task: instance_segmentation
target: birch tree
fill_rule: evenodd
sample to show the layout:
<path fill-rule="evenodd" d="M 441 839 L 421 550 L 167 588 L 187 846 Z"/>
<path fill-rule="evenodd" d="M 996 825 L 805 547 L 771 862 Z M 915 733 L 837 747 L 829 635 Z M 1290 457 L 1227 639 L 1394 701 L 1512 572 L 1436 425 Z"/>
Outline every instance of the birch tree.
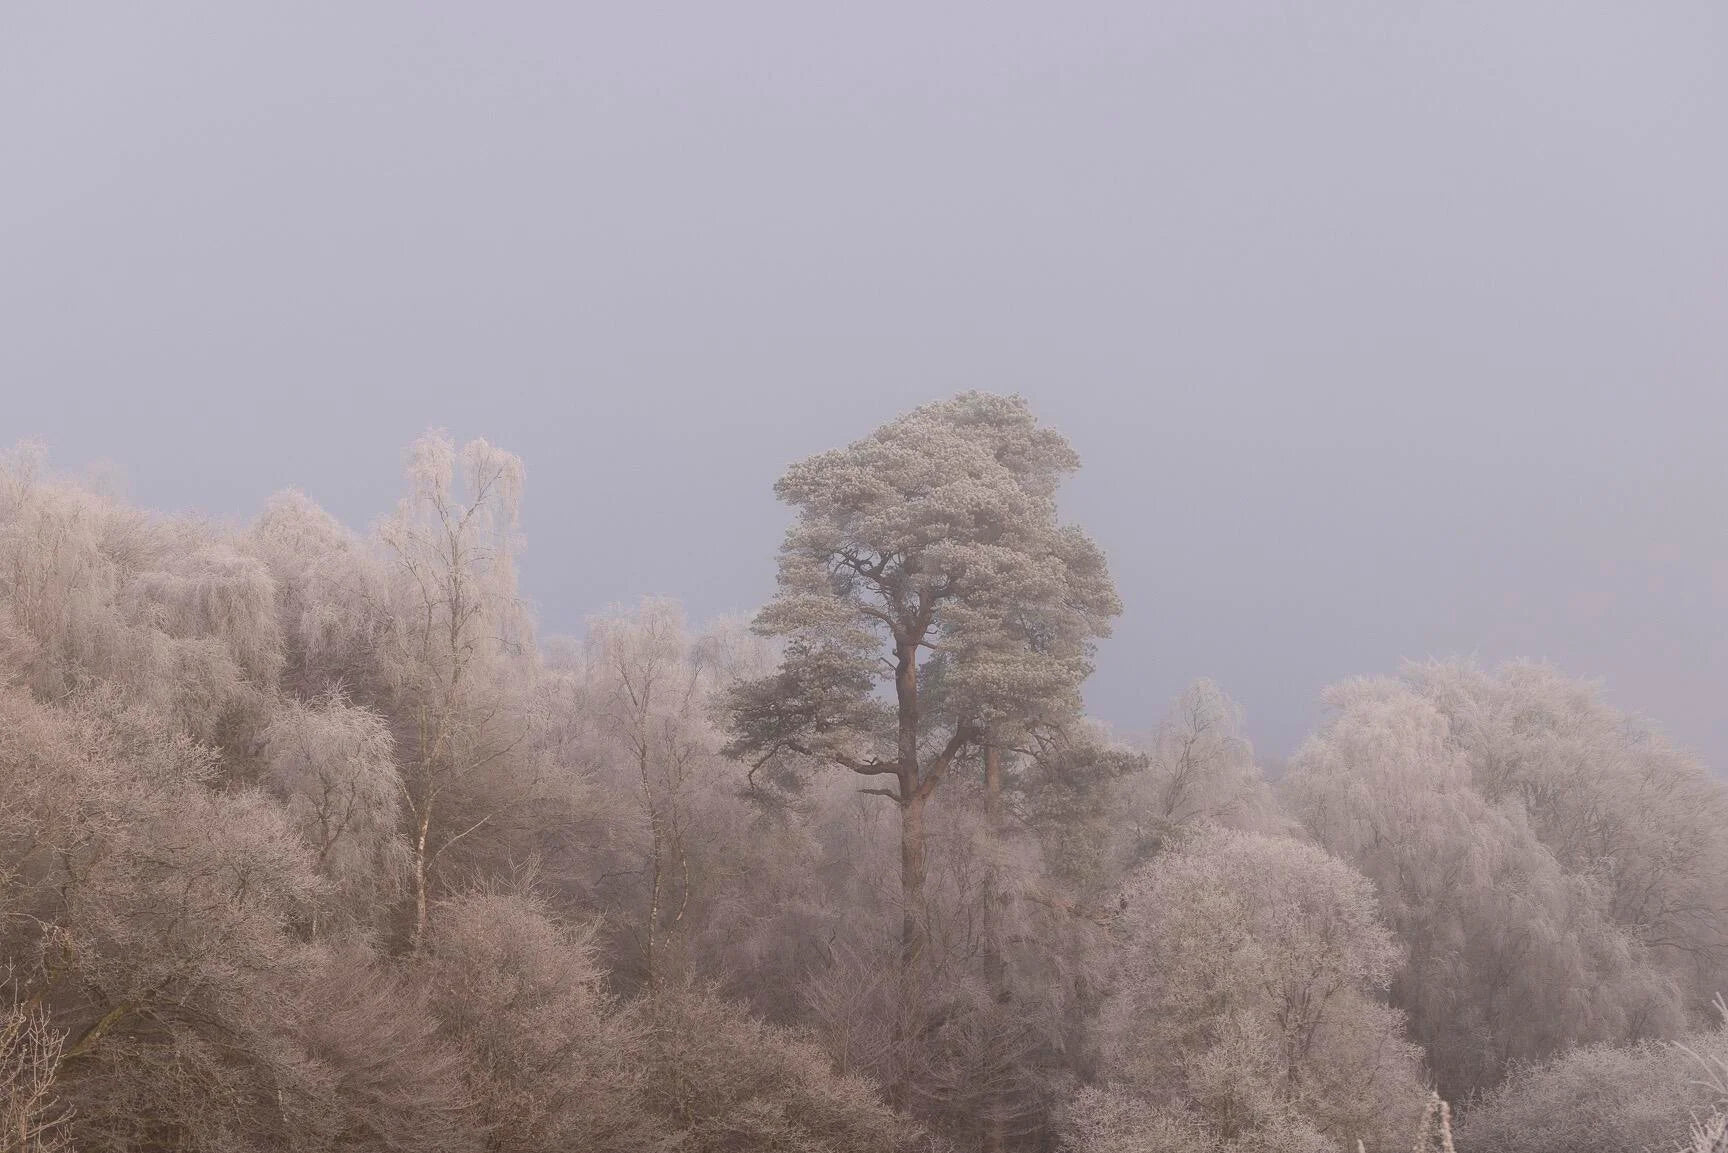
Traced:
<path fill-rule="evenodd" d="M 689 807 L 696 776 L 713 755 L 703 714 L 709 701 L 710 679 L 700 661 L 694 659 L 680 606 L 674 600 L 645 600 L 636 613 L 592 620 L 587 643 L 590 675 L 595 679 L 594 705 L 600 713 L 602 726 L 629 767 L 647 826 L 645 873 L 647 896 L 639 937 L 647 990 L 654 993 L 667 962 L 661 954 L 684 923 L 693 890 Z"/>
<path fill-rule="evenodd" d="M 516 595 L 513 562 L 522 479 L 521 460 L 478 439 L 458 451 L 447 436 L 435 432 L 418 441 L 409 451 L 409 493 L 378 532 L 390 555 L 389 594 L 393 621 L 385 660 L 398 720 L 407 730 L 402 766 L 404 803 L 410 820 L 411 879 L 414 904 L 412 938 L 416 948 L 426 932 L 433 869 L 440 855 L 493 820 L 508 797 L 492 798 L 460 823 L 449 820 L 454 799 L 472 788 L 479 776 L 522 744 L 523 732 L 504 681 L 503 657 L 527 646 L 525 618 Z"/>
<path fill-rule="evenodd" d="M 1533 830 L 1528 814 L 1518 804 L 1492 803 L 1473 787 L 1471 766 L 1446 716 L 1407 685 L 1386 678 L 1345 682 L 1327 691 L 1336 715 L 1299 749 L 1283 788 L 1291 810 L 1318 842 L 1373 879 L 1387 922 L 1408 946 L 1408 958 L 1392 984 L 1392 1000 L 1410 1014 L 1412 1036 L 1424 1045 L 1441 1093 L 1453 1099 L 1494 1083 L 1515 1063 L 1546 1058 L 1568 1045 L 1670 1034 L 1683 1022 L 1680 990 L 1651 953 L 1609 915 L 1606 887 L 1597 876 L 1569 873 Z"/>
<path fill-rule="evenodd" d="M 1458 663 L 1431 663 L 1406 668 L 1403 680 L 1447 718 L 1450 739 L 1469 767 L 1472 785 L 1489 803 L 1522 810 L 1532 831 L 1568 874 L 1587 877 L 1602 888 L 1608 915 L 1687 989 L 1694 1020 L 1708 1020 L 1714 995 L 1728 985 L 1728 787 L 1643 720 L 1614 709 L 1602 699 L 1599 687 L 1540 664 L 1513 663 L 1490 672 Z"/>

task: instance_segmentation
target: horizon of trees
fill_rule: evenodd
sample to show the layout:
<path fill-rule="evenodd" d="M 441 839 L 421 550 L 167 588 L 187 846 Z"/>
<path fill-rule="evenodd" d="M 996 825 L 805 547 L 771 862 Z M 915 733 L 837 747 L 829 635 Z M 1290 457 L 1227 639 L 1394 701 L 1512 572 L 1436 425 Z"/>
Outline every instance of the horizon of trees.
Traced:
<path fill-rule="evenodd" d="M 0 460 L 0 1150 L 1022 1150 L 1121 1153 L 1389 1150 L 1454 1139 L 1465 1153 L 1656 1149 L 1717 1139 L 1728 1078 L 1728 786 L 1654 729 L 1548 665 L 1429 662 L 1332 686 L 1325 719 L 1272 782 L 1256 760 L 1238 704 L 1202 679 L 1131 737 L 1085 716 L 1080 690 L 1121 603 L 1101 549 L 1056 514 L 1055 494 L 1079 457 L 1018 398 L 964 392 L 791 467 L 776 490 L 792 511 L 774 596 L 756 619 L 691 623 L 671 598 L 606 610 L 578 637 L 540 636 L 515 586 L 524 462 L 495 446 L 429 434 L 409 448 L 401 502 L 361 534 L 290 490 L 241 528 L 151 513 L 48 471 L 42 450 L 22 445 Z"/>

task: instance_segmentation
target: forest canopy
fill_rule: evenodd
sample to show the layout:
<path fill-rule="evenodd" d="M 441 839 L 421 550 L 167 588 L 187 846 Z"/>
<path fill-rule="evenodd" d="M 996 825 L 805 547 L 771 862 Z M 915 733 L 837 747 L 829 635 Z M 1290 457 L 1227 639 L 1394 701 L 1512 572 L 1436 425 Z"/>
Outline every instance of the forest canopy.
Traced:
<path fill-rule="evenodd" d="M 1728 787 L 1650 723 L 1611 707 L 1597 686 L 1540 663 L 1428 662 L 1332 686 L 1322 721 L 1276 781 L 1261 772 L 1238 704 L 1204 678 L 1131 733 L 1086 716 L 1081 690 L 1123 601 L 1100 547 L 1056 505 L 1079 454 L 1020 399 L 973 392 L 924 406 L 788 469 L 775 491 L 791 513 L 774 586 L 754 620 L 691 621 L 672 598 L 602 610 L 579 637 L 542 636 L 516 585 L 525 463 L 498 446 L 431 433 L 408 448 L 400 503 L 360 532 L 289 490 L 241 526 L 150 512 L 50 470 L 43 450 L 23 444 L 0 461 L 0 1150 L 726 1151 L 1008 1150 L 1128 1153 L 1390 1150 L 1453 1139 L 1467 1153 L 1660 1150 L 1721 1137 L 1728 1084 Z"/>

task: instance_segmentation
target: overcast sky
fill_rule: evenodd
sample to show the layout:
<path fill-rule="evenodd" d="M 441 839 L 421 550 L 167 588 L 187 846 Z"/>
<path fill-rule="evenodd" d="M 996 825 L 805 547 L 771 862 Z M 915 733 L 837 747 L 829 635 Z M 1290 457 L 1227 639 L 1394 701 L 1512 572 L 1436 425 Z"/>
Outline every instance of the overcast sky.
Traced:
<path fill-rule="evenodd" d="M 1021 393 L 1083 453 L 1064 506 L 1104 544 L 1128 607 L 1087 694 L 1093 711 L 1124 728 L 1147 726 L 1190 678 L 1208 674 L 1243 702 L 1263 754 L 1283 758 L 1317 719 L 1323 684 L 1431 655 L 1552 658 L 1728 769 L 1728 6 L 1717 3 L 860 4 L 656 3 L 0 3 L 0 441 L 40 436 L 64 469 L 111 461 L 145 504 L 248 518 L 272 490 L 294 484 L 358 527 L 395 500 L 403 446 L 430 425 L 519 451 L 528 464 L 524 582 L 548 631 L 578 631 L 586 613 L 645 594 L 678 594 L 698 617 L 762 603 L 785 516 L 770 487 L 788 461 L 852 440 L 909 407 L 968 387 Z"/>

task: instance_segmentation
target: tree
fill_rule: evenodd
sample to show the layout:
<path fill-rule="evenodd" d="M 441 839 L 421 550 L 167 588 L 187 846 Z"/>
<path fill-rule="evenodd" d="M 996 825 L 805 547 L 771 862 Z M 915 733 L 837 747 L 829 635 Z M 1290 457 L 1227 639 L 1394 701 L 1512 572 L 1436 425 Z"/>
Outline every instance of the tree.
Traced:
<path fill-rule="evenodd" d="M 385 689 L 379 654 L 390 638 L 390 606 L 385 577 L 389 567 L 366 542 L 299 491 L 288 490 L 272 496 L 246 536 L 246 549 L 265 563 L 272 578 L 285 661 L 281 682 L 283 689 L 311 699 L 338 690 L 351 698 L 376 699 Z"/>
<path fill-rule="evenodd" d="M 88 489 L 42 476 L 43 453 L 36 449 L 0 454 L 0 663 L 35 692 L 50 699 L 103 681 L 174 720 L 199 739 L 220 745 L 238 762 L 249 752 L 282 662 L 271 578 L 265 566 L 239 548 L 241 543 L 197 520 L 155 518 Z"/>
<path fill-rule="evenodd" d="M 1728 1081 L 1721 1078 L 1728 1055 L 1728 1030 L 1719 1022 L 1716 1027 L 1687 1034 L 1683 1045 L 1643 1041 L 1625 1045 L 1591 1044 L 1574 1047 L 1547 1061 L 1520 1066 L 1465 1112 L 1457 1134 L 1459 1147 L 1467 1153 L 1568 1153 L 1581 1149 L 1610 1153 L 1640 1153 L 1681 1148 L 1690 1120 L 1704 1121 L 1728 1102 Z"/>
<path fill-rule="evenodd" d="M 865 789 L 899 806 L 901 853 L 901 965 L 915 968 L 925 949 L 926 804 L 958 758 L 1009 725 L 1043 726 L 1074 714 L 1094 638 L 1105 635 L 1120 606 L 1101 552 L 1081 530 L 1059 522 L 1054 496 L 1061 479 L 1078 467 L 1078 458 L 1060 434 L 1039 426 L 1023 400 L 973 392 L 916 409 L 854 444 L 794 464 L 776 485 L 776 495 L 799 511 L 781 549 L 777 595 L 757 618 L 757 629 L 787 642 L 779 673 L 742 685 L 732 700 L 733 751 L 760 766 L 789 753 L 890 782 Z M 891 705 L 877 694 L 891 685 Z"/>
<path fill-rule="evenodd" d="M 458 454 L 449 438 L 433 432 L 409 449 L 409 493 L 378 531 L 391 557 L 388 591 L 392 613 L 386 660 L 395 713 L 405 726 L 404 798 L 410 819 L 411 879 L 414 903 L 412 939 L 417 948 L 427 929 L 433 868 L 443 853 L 493 820 L 516 797 L 483 794 L 479 779 L 524 742 L 523 726 L 505 686 L 504 656 L 522 652 L 527 644 L 526 619 L 516 595 L 513 559 L 522 479 L 520 459 L 481 440 L 469 441 Z M 480 799 L 479 812 L 464 812 L 461 825 L 448 820 L 457 799 Z"/>
<path fill-rule="evenodd" d="M 266 786 L 285 802 L 321 872 L 360 904 L 377 896 L 399 877 L 400 854 L 397 833 L 403 789 L 386 720 L 370 710 L 352 705 L 331 691 L 310 704 L 288 699 L 279 705 L 264 731 Z"/>
<path fill-rule="evenodd" d="M 55 1079 L 65 1037 L 52 1029 L 40 1010 L 13 1003 L 0 1016 L 0 1151 L 7 1153 L 46 1153 L 67 1148 L 64 1139 L 65 1114 L 57 1102 Z"/>
<path fill-rule="evenodd" d="M 443 1037 L 424 982 L 409 981 L 395 967 L 350 944 L 308 952 L 293 981 L 286 1029 L 293 1059 L 277 1086 L 283 1114 L 280 1124 L 287 1147 L 333 1153 L 472 1153 L 497 1147 L 486 1142 L 481 1103 L 468 1091 L 466 1054 Z"/>
<path fill-rule="evenodd" d="M 647 827 L 647 898 L 640 937 L 646 987 L 653 993 L 659 974 L 655 949 L 664 934 L 676 932 L 687 914 L 693 887 L 688 808 L 695 779 L 713 755 L 704 722 L 711 681 L 700 661 L 694 660 L 680 607 L 674 601 L 646 600 L 634 615 L 603 618 L 590 622 L 587 648 L 591 674 L 597 678 L 595 698 L 605 731 L 631 765 Z"/>
<path fill-rule="evenodd" d="M 1192 683 L 1174 703 L 1168 715 L 1143 746 L 1147 756 L 1147 768 L 1127 781 L 1132 824 L 1142 851 L 1154 851 L 1164 839 L 1199 821 L 1237 827 L 1254 824 L 1268 809 L 1265 784 L 1254 762 L 1253 748 L 1244 734 L 1242 710 L 1213 681 L 1202 679 Z"/>
<path fill-rule="evenodd" d="M 836 1073 L 823 1051 L 790 1031 L 767 1025 L 700 987 L 671 991 L 646 1006 L 647 1041 L 641 1058 L 646 1104 L 676 1136 L 673 1148 L 698 1153 L 731 1153 L 746 1150 L 795 1150 L 813 1153 L 939 1153 L 944 1148 L 914 1122 L 883 1102 L 875 1085 L 861 1077 Z"/>
<path fill-rule="evenodd" d="M 1728 787 L 1645 723 L 1607 705 L 1595 684 L 1571 678 L 1546 665 L 1515 662 L 1488 673 L 1465 664 L 1436 662 L 1407 668 L 1403 680 L 1447 718 L 1450 741 L 1468 765 L 1473 788 L 1491 803 L 1523 811 L 1532 831 L 1568 874 L 1588 878 L 1605 888 L 1605 912 L 1664 968 L 1686 985 L 1694 1020 L 1707 1018 L 1712 998 L 1728 984 Z"/>
<path fill-rule="evenodd" d="M 1062 1153 L 1195 1153 L 1217 1149 L 1217 1140 L 1201 1120 L 1184 1110 L 1158 1107 L 1136 1095 L 1088 1086 L 1074 1093 L 1062 1113 Z"/>
<path fill-rule="evenodd" d="M 477 1113 L 489 1135 L 487 1148 L 498 1153 L 531 1153 L 551 1149 L 578 1149 L 601 1153 L 630 1153 L 659 1144 L 640 1100 L 641 1031 L 633 1015 L 623 1011 L 602 989 L 605 977 L 586 934 L 558 925 L 532 897 L 518 893 L 476 892 L 444 901 L 417 962 L 429 986 L 432 1006 L 447 1038 L 467 1055 L 467 1077 Z"/>
<path fill-rule="evenodd" d="M 1393 984 L 1393 1001 L 1410 1014 L 1413 1036 L 1425 1046 L 1441 1093 L 1453 1100 L 1494 1083 L 1513 1062 L 1542 1059 L 1569 1045 L 1669 1034 L 1682 1023 L 1680 989 L 1651 951 L 1613 919 L 1608 893 L 1599 875 L 1569 872 L 1537 835 L 1522 805 L 1491 802 L 1474 787 L 1471 764 L 1446 715 L 1406 684 L 1383 678 L 1350 681 L 1327 690 L 1336 715 L 1298 751 L 1284 788 L 1292 810 L 1316 840 L 1374 880 L 1385 916 L 1408 949 L 1408 958 Z"/>
<path fill-rule="evenodd" d="M 233 1148 L 233 1132 L 269 1122 L 277 1113 L 276 1086 L 286 1071 L 276 994 L 304 959 L 291 931 L 304 923 L 320 888 L 310 860 L 281 807 L 257 790 L 223 789 L 217 755 L 107 685 L 51 707 L 0 693 L 0 843 L 0 950 L 25 1006 L 42 1011 L 64 1042 L 55 1064 L 59 1096 L 72 1111 L 66 1132 L 77 1149 L 103 1150 L 161 1146 L 205 1150 Z"/>
<path fill-rule="evenodd" d="M 1408 1132 L 1417 1112 L 1419 1052 L 1403 1041 L 1403 1017 L 1380 1000 L 1401 958 L 1401 948 L 1380 920 L 1371 882 L 1321 849 L 1295 840 L 1207 827 L 1151 860 L 1125 887 L 1120 925 L 1121 957 L 1104 1033 L 1112 1086 L 1199 1120 L 1221 1139 L 1233 1141 L 1295 1125 L 1344 1143 L 1363 1138 L 1376 1148 Z"/>

